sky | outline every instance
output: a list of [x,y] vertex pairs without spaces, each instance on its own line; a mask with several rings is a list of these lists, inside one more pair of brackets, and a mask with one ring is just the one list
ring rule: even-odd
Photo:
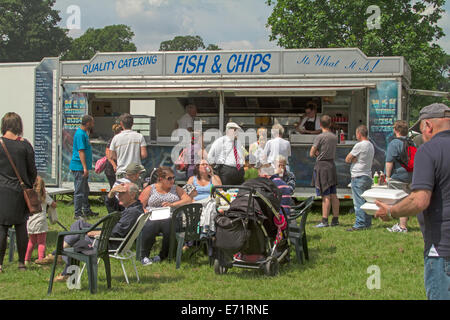
[[[137,51],[158,51],[161,41],[170,40],[179,35],[199,35],[203,40],[205,45],[214,44],[225,50],[245,50],[278,49],[276,42],[269,40],[270,30],[265,26],[273,8],[267,5],[265,0],[56,0],[54,8],[60,11],[61,20],[60,27],[66,27],[68,22],[74,27],[68,34],[74,38],[79,37],[89,28],[102,28],[108,25],[117,24],[124,24],[130,26],[135,35],[133,41],[137,47]],[[444,29],[446,35],[437,42],[446,52],[450,54],[450,0],[445,5],[446,12],[438,24]],[[73,6],[80,11],[73,11]]]

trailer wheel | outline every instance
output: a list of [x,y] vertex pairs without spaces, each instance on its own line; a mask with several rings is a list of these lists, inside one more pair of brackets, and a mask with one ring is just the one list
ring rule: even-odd
[[279,264],[277,259],[275,258],[273,258],[271,259],[265,263],[264,267],[264,271],[265,275],[270,276],[274,276],[278,275],[279,269]]
[[215,259],[214,262],[214,269],[215,273],[220,275],[225,274],[227,273],[228,269],[227,267],[221,266],[218,259]]

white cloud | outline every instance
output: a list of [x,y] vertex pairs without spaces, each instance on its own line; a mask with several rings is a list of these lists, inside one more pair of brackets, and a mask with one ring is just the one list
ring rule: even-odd
[[251,50],[255,49],[252,43],[248,40],[237,40],[235,41],[219,42],[218,45],[221,49],[228,50]]
[[144,8],[144,0],[116,0],[116,10],[118,17],[122,18],[126,18],[142,13],[142,12]]
[[160,7],[164,5],[168,5],[168,0],[148,0],[148,3],[151,5],[149,6]]

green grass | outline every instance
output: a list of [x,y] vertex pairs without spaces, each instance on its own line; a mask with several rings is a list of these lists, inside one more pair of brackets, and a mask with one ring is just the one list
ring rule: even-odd
[[[316,202],[308,218],[307,229],[310,260],[303,265],[296,263],[295,252],[291,249],[291,263],[280,267],[280,274],[276,277],[268,277],[257,271],[237,268],[230,269],[226,275],[216,275],[213,268],[209,266],[207,258],[200,253],[190,259],[184,258],[180,269],[176,270],[174,262],[165,262],[145,267],[137,263],[141,282],[137,283],[131,263],[126,264],[130,285],[126,284],[119,261],[112,261],[112,288],[107,290],[103,263],[99,267],[98,293],[92,297],[88,288],[87,273],[83,275],[81,290],[69,290],[65,283],[55,283],[52,295],[47,297],[48,280],[50,273],[50,266],[31,266],[25,273],[17,270],[17,252],[13,263],[9,263],[6,254],[3,267],[4,271],[0,276],[0,299],[50,299],[67,300],[80,299],[141,300],[174,299],[181,300],[198,299],[202,300],[297,299],[335,299],[354,300],[365,299],[369,300],[392,299],[404,300],[411,299],[426,299],[423,281],[423,240],[416,217],[410,220],[408,234],[392,234],[385,229],[395,222],[386,223],[375,219],[371,230],[355,232],[344,231],[354,223],[354,214],[350,214],[351,202],[342,202],[340,222],[340,226],[319,229],[312,227],[320,221],[320,202]],[[58,202],[59,221],[68,228],[73,222],[73,207],[65,197]],[[380,289],[367,289],[367,280],[371,275],[366,270],[374,264],[380,268]],[[57,232],[62,231],[61,226],[51,224],[47,242],[47,253],[54,251]],[[105,215],[107,210],[92,196],[92,209]],[[160,245],[158,241],[154,250],[155,255]],[[32,260],[38,257],[36,248]],[[63,267],[59,264],[57,272],[61,272]]]

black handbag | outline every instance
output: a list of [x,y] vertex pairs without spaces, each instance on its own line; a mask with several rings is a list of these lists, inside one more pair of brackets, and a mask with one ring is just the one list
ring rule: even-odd
[[22,187],[25,201],[27,205],[30,215],[37,213],[42,212],[42,209],[41,202],[37,193],[33,188],[27,188],[25,184],[21,178],[19,173],[2,138],[0,138],[0,143],[1,143],[4,150],[18,179],[19,179],[20,185]]

